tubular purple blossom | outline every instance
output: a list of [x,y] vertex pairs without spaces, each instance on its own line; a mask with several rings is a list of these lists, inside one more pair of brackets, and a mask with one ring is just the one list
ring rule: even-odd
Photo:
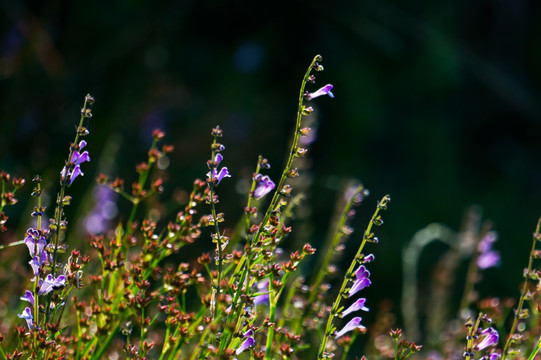
[[25,293],[25,295],[20,298],[21,300],[30,302],[33,308],[34,306],[34,297],[32,292],[28,290],[26,290]]
[[227,167],[225,167],[221,168],[219,172],[217,171],[217,167],[221,162],[223,159],[223,154],[222,156],[220,152],[215,155],[214,161],[216,165],[212,167],[211,171],[207,172],[207,177],[209,181],[214,181],[216,186],[220,183],[223,178],[227,177],[231,177],[231,176],[228,171]]
[[491,327],[481,331],[479,335],[484,336],[480,343],[478,344],[477,345],[478,350],[482,350],[490,346],[496,345],[499,339],[499,336],[498,331]]
[[359,291],[371,285],[371,282],[369,278],[370,274],[370,272],[362,265],[356,270],[355,275],[356,278],[354,282],[348,293],[348,297],[350,297],[357,293]]
[[240,346],[236,351],[236,355],[238,355],[244,351],[248,349],[254,345],[255,341],[253,337],[249,336]]
[[376,257],[372,254],[370,254],[363,257],[362,262],[364,263],[368,263],[374,260],[375,258]]
[[55,280],[51,274],[48,274],[44,281],[40,281],[40,288],[38,291],[38,295],[45,295],[52,291],[55,288],[61,287],[65,285],[65,283],[66,279],[64,275],[60,275]]
[[28,307],[26,307],[21,314],[18,314],[18,317],[22,319],[25,319],[30,330],[31,329],[33,328],[33,317],[31,309]]
[[260,305],[269,305],[269,297],[268,290],[269,280],[268,278],[264,278],[264,279],[258,282],[256,286],[257,286],[258,291],[265,292],[264,294],[258,295],[254,297],[253,301],[255,306]]
[[348,297],[350,297],[357,293],[359,291],[371,285],[371,283],[370,279],[366,278],[361,278],[357,280],[356,280],[353,285],[350,289],[348,293]]
[[267,194],[275,188],[275,183],[267,176],[263,176],[260,174],[258,174],[255,179],[257,181],[257,185],[255,190],[254,191],[253,196],[255,199],[259,199],[266,195]]
[[348,332],[352,331],[355,329],[360,329],[361,331],[365,331],[366,329],[367,328],[362,325],[361,324],[362,318],[360,317],[355,317],[346,324],[340,331],[335,334],[335,339],[339,338]]
[[307,100],[311,100],[315,98],[323,95],[327,95],[331,97],[332,98],[334,98],[334,94],[330,91],[333,87],[333,85],[332,84],[328,84],[324,86],[316,91],[312,93],[307,93],[306,96]]
[[360,310],[368,312],[369,310],[370,309],[364,306],[366,300],[365,298],[361,298],[356,301],[347,309],[342,312],[340,316],[342,318],[347,315],[353,312]]
[[[24,241],[27,246],[29,251],[31,257],[38,256],[40,258],[47,243],[44,237],[39,234],[36,230],[31,228],[27,231],[27,235],[24,240]],[[37,232],[37,236],[36,233]]]

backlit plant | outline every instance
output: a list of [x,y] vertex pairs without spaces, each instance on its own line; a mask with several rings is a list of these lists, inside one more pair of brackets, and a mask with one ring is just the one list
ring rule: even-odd
[[[5,304],[1,324],[0,359],[320,359],[355,357],[352,346],[358,336],[368,336],[375,341],[366,347],[366,356],[405,359],[412,356],[436,358],[534,358],[540,348],[539,295],[541,276],[534,263],[541,253],[536,247],[541,238],[540,226],[538,222],[519,300],[510,315],[511,325],[507,326],[498,302],[491,303],[471,297],[481,271],[499,263],[500,254],[492,248],[497,233],[484,228],[466,250],[471,258],[463,299],[458,313],[470,315],[460,320],[464,326],[423,354],[421,346],[403,339],[403,329],[383,329],[384,321],[368,324],[362,317],[377,306],[364,292],[372,284],[370,266],[377,252],[375,228],[383,224],[382,216],[391,201],[387,194],[380,199],[361,236],[353,236],[349,222],[369,192],[361,184],[346,185],[331,237],[317,249],[308,242],[286,254],[283,248],[296,226],[294,216],[303,199],[303,193],[296,190],[295,178],[303,175],[300,163],[308,153],[306,137],[312,134],[305,121],[315,109],[307,104],[326,96],[334,98],[331,84],[309,91],[316,81],[315,73],[323,70],[319,54],[312,60],[301,82],[296,120],[286,161],[279,178],[272,179],[268,173],[269,160],[259,155],[247,189],[244,210],[241,215],[232,231],[224,231],[223,223],[226,219],[220,199],[223,184],[239,176],[228,166],[227,145],[221,142],[224,129],[218,126],[211,130],[211,144],[206,168],[201,165],[201,178],[195,179],[184,206],[165,224],[143,205],[149,201],[159,201],[165,186],[158,167],[174,149],[163,142],[167,135],[158,129],[148,134],[152,141],[146,160],[135,166],[137,180],[131,184],[119,177],[103,174],[97,175],[96,205],[81,218],[70,219],[66,211],[72,200],[69,188],[84,174],[86,162],[95,161],[89,128],[101,126],[92,117],[93,96],[86,95],[74,139],[68,148],[65,162],[55,171],[59,180],[54,206],[48,209],[44,204],[45,192],[41,176],[33,177],[33,226],[20,233],[20,240],[2,245],[1,251],[20,250],[12,261],[24,264],[28,275],[17,301]],[[9,223],[3,207],[17,204],[16,193],[26,182],[2,171],[2,201],[0,207],[0,230],[6,231]],[[84,223],[86,245],[72,250],[70,227],[79,222]],[[345,248],[354,255],[347,269],[341,270],[334,264]],[[190,259],[182,249],[209,248],[213,249]],[[318,264],[310,274],[306,270],[306,264]]]

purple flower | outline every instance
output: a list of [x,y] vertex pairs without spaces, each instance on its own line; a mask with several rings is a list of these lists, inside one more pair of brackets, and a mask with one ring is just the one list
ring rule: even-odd
[[356,270],[355,275],[356,278],[354,282],[348,293],[348,297],[350,297],[357,293],[359,291],[371,285],[371,282],[369,278],[370,274],[370,272],[362,265]]
[[74,165],[78,165],[84,162],[88,162],[91,160],[87,151],[85,151],[82,153],[78,152],[88,144],[85,140],[81,140],[79,143],[79,150],[75,150],[72,155],[70,162],[76,164]]
[[35,276],[39,276],[39,272],[40,266],[44,264],[46,261],[47,260],[46,255],[47,254],[43,253],[44,257],[39,258],[36,256],[29,261],[29,263],[32,269]]
[[78,150],[73,151],[72,156],[70,160],[70,165],[74,166],[73,170],[68,170],[68,166],[64,166],[61,172],[61,179],[63,180],[69,177],[68,186],[71,186],[74,180],[79,176],[83,176],[84,174],[81,169],[80,166],[81,163],[90,161],[89,155],[87,151],[80,153],[79,151],[87,145],[87,143],[84,139],[79,142]]
[[255,179],[257,183],[256,189],[254,191],[253,196],[255,199],[259,199],[266,195],[267,194],[275,188],[275,183],[267,176],[262,176],[261,174],[257,174],[256,178]]
[[30,302],[33,308],[34,306],[34,297],[32,292],[28,290],[26,290],[25,293],[25,295],[20,298],[21,300]]
[[361,298],[356,301],[347,309],[342,312],[340,316],[342,318],[347,315],[358,310],[368,311],[370,310],[366,307],[364,305],[366,301],[366,299],[365,298]]
[[248,336],[246,339],[240,346],[236,351],[236,355],[238,355],[244,351],[252,347],[255,342],[254,338],[252,336]]
[[323,87],[312,93],[307,93],[306,96],[307,100],[311,100],[315,98],[323,95],[327,95],[331,97],[332,98],[334,98],[334,94],[331,91],[334,85],[328,84]]
[[365,331],[366,329],[367,328],[360,324],[362,319],[361,317],[355,317],[344,326],[342,330],[341,330],[335,334],[335,339],[337,339],[344,335],[346,333],[352,331],[356,329],[360,329],[361,331]]
[[364,256],[362,260],[363,264],[366,263],[368,263],[374,260],[375,258],[376,257],[372,254],[371,254]]
[[30,330],[31,329],[33,328],[33,317],[31,309],[28,307],[26,307],[21,314],[18,314],[18,317],[27,321],[27,324]]
[[44,281],[40,281],[40,287],[38,291],[39,296],[40,295],[45,295],[52,291],[55,288],[63,287],[65,285],[66,279],[64,275],[60,275],[55,280],[51,274],[48,274]]
[[47,243],[44,237],[40,234],[38,230],[31,228],[27,230],[27,235],[24,240],[24,241],[27,246],[29,251],[31,257],[38,256],[40,258]]
[[[212,181],[215,181],[217,186],[220,183],[223,178],[227,177],[231,177],[231,176],[228,171],[227,167],[225,167],[221,168],[219,172],[218,172],[216,167],[212,169],[212,175],[211,177],[211,172],[208,172],[207,175],[208,179]],[[216,166],[223,160],[223,157],[219,152],[215,157],[214,161],[216,162]]]
[[478,350],[482,350],[497,343],[499,339],[499,335],[497,331],[493,328],[491,327],[481,331],[480,334],[483,338],[479,344],[477,344],[477,346]]
[[262,294],[255,296],[253,300],[255,306],[256,305],[269,305],[269,297],[268,290],[269,280],[268,278],[264,278],[264,279],[258,282],[256,286],[258,291],[261,292],[266,292]]
[[478,245],[479,256],[477,260],[477,264],[478,268],[482,270],[499,265],[500,259],[500,252],[492,250],[492,246],[497,238],[497,234],[494,232],[488,232],[480,241]]

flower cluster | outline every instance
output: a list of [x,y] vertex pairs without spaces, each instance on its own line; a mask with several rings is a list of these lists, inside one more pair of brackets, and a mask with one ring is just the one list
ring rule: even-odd
[[74,146],[74,148],[69,164],[64,166],[61,172],[61,181],[67,181],[67,185],[71,186],[74,180],[79,176],[83,176],[84,174],[81,169],[80,165],[84,162],[90,162],[90,157],[88,151],[80,152],[83,148],[87,146],[87,142],[85,140],[81,140],[78,145]]
[[[32,292],[26,289],[25,295],[21,297],[21,300],[29,302],[34,309],[36,302],[35,295],[43,296],[48,294],[55,289],[63,288],[66,284],[66,277],[62,275],[56,277],[51,274],[43,277],[43,272],[44,266],[48,265],[52,261],[51,257],[46,250],[47,243],[46,236],[48,232],[30,228],[27,232],[24,242],[28,248],[31,258],[30,262],[34,275],[33,282],[37,285],[34,289],[38,291]],[[21,318],[26,320],[30,330],[34,327],[33,323],[34,319],[33,311],[30,307],[26,307],[21,314],[17,315]]]
[[[370,254],[363,258],[363,262],[355,272],[355,280],[348,292],[348,298],[350,298],[361,290],[371,285],[370,273],[363,264],[371,261],[374,259],[374,255]],[[362,317],[355,317],[347,323],[342,329],[335,334],[335,338],[338,339],[348,332],[358,329],[363,332],[367,329],[361,323]],[[341,312],[340,317],[343,317],[354,312],[361,310],[366,312],[370,310],[365,306],[366,298],[359,298],[345,310]]]

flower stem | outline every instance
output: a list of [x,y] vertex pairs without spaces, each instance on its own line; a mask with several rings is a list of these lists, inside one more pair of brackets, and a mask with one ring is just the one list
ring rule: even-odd
[[536,247],[536,242],[541,240],[541,216],[537,223],[536,229],[533,235],[532,247],[529,256],[529,260],[527,269],[524,275],[525,279],[519,300],[518,306],[515,312],[513,323],[511,328],[506,342],[502,352],[502,359],[500,360],[505,360],[508,354],[512,339],[516,330],[520,316],[522,312],[522,308],[528,291],[528,277],[532,271],[534,255]]
[[378,203],[377,207],[364,233],[363,238],[356,254],[350,265],[342,283],[340,290],[334,302],[329,315],[323,336],[318,352],[318,360],[324,359],[325,352],[329,336],[333,334],[334,328],[332,323],[334,318],[338,313],[341,300],[346,296],[344,296],[347,285],[354,273],[357,263],[363,259],[362,251],[367,241],[374,241],[374,236],[371,229],[379,218],[380,211],[386,209],[387,205],[390,201],[390,195],[385,195]]

